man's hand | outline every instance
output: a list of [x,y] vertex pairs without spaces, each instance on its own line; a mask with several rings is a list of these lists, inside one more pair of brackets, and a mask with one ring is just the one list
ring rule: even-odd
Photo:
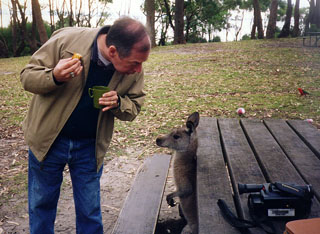
[[67,82],[73,78],[80,74],[83,68],[79,59],[76,59],[69,58],[65,59],[61,59],[55,67],[53,71],[54,78],[59,82]]
[[111,109],[118,107],[118,96],[116,91],[109,91],[111,92],[104,93],[102,97],[99,100],[99,104],[102,105],[107,106],[102,109],[103,112],[108,110]]

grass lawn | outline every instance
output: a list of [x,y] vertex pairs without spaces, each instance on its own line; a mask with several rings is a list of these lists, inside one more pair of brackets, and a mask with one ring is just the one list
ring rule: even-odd
[[[294,119],[313,119],[313,124],[319,128],[320,124],[320,48],[314,48],[302,47],[302,39],[279,39],[218,43],[194,44],[160,47],[153,49],[148,61],[144,64],[145,72],[145,90],[147,94],[146,101],[139,116],[132,122],[124,122],[116,121],[114,136],[107,158],[127,154],[132,150],[141,152],[139,157],[143,158],[157,152],[166,151],[155,146],[155,138],[160,134],[165,133],[173,127],[183,125],[188,115],[195,111],[199,111],[201,116],[210,116],[220,118],[240,118],[236,113],[236,109],[240,107],[245,108],[246,112],[242,118],[257,118],[262,119],[271,118]],[[28,108],[28,104],[32,96],[22,89],[19,79],[19,74],[21,70],[27,63],[30,57],[0,59],[0,101],[1,137],[5,138],[6,129],[19,129]],[[311,95],[301,97],[298,91],[299,87],[308,91]],[[0,176],[0,184],[11,183],[2,176]],[[20,179],[20,183],[27,181]]]

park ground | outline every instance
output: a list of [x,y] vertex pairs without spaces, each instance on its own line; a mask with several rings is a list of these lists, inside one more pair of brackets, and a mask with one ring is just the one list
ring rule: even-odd
[[[130,123],[116,122],[114,135],[109,151],[106,156],[101,183],[101,200],[105,233],[111,232],[131,184],[139,167],[145,158],[155,153],[172,153],[164,149],[157,148],[154,142],[157,136],[167,132],[173,127],[183,125],[187,116],[194,111],[199,111],[201,116],[210,116],[220,118],[240,118],[236,112],[239,107],[245,108],[246,112],[241,118],[251,118],[266,119],[271,118],[313,120],[312,124],[320,129],[320,48],[302,47],[302,39],[298,39],[264,40],[218,43],[192,44],[175,46],[159,47],[154,49],[145,65],[145,78],[147,98],[145,104],[136,120]],[[0,233],[13,234],[28,233],[27,190],[27,154],[28,148],[24,141],[21,123],[27,111],[29,102],[32,96],[23,90],[19,81],[19,73],[31,57],[4,59],[0,60],[0,208]],[[56,233],[75,233],[75,220],[71,181],[66,167],[56,221]],[[180,220],[176,207],[170,208],[163,202],[159,219],[158,233],[177,233],[183,224]],[[167,182],[165,194],[175,189],[171,170]],[[306,96],[301,96],[296,88],[302,88],[311,94]]]

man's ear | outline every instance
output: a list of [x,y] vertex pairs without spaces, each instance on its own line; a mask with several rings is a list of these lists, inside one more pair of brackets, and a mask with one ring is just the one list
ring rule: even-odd
[[114,58],[117,54],[118,53],[116,47],[114,45],[110,45],[112,46],[108,47],[108,53],[110,58]]

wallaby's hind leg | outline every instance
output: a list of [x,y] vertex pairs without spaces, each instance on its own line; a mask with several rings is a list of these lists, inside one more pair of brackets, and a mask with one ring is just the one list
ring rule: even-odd
[[184,216],[187,221],[187,224],[190,228],[192,234],[197,234],[198,232],[198,222],[196,198],[195,194],[192,194],[192,195],[186,198],[181,198],[180,201],[181,206]]
[[193,233],[190,226],[187,224],[183,229],[181,233],[182,234],[193,234]]

